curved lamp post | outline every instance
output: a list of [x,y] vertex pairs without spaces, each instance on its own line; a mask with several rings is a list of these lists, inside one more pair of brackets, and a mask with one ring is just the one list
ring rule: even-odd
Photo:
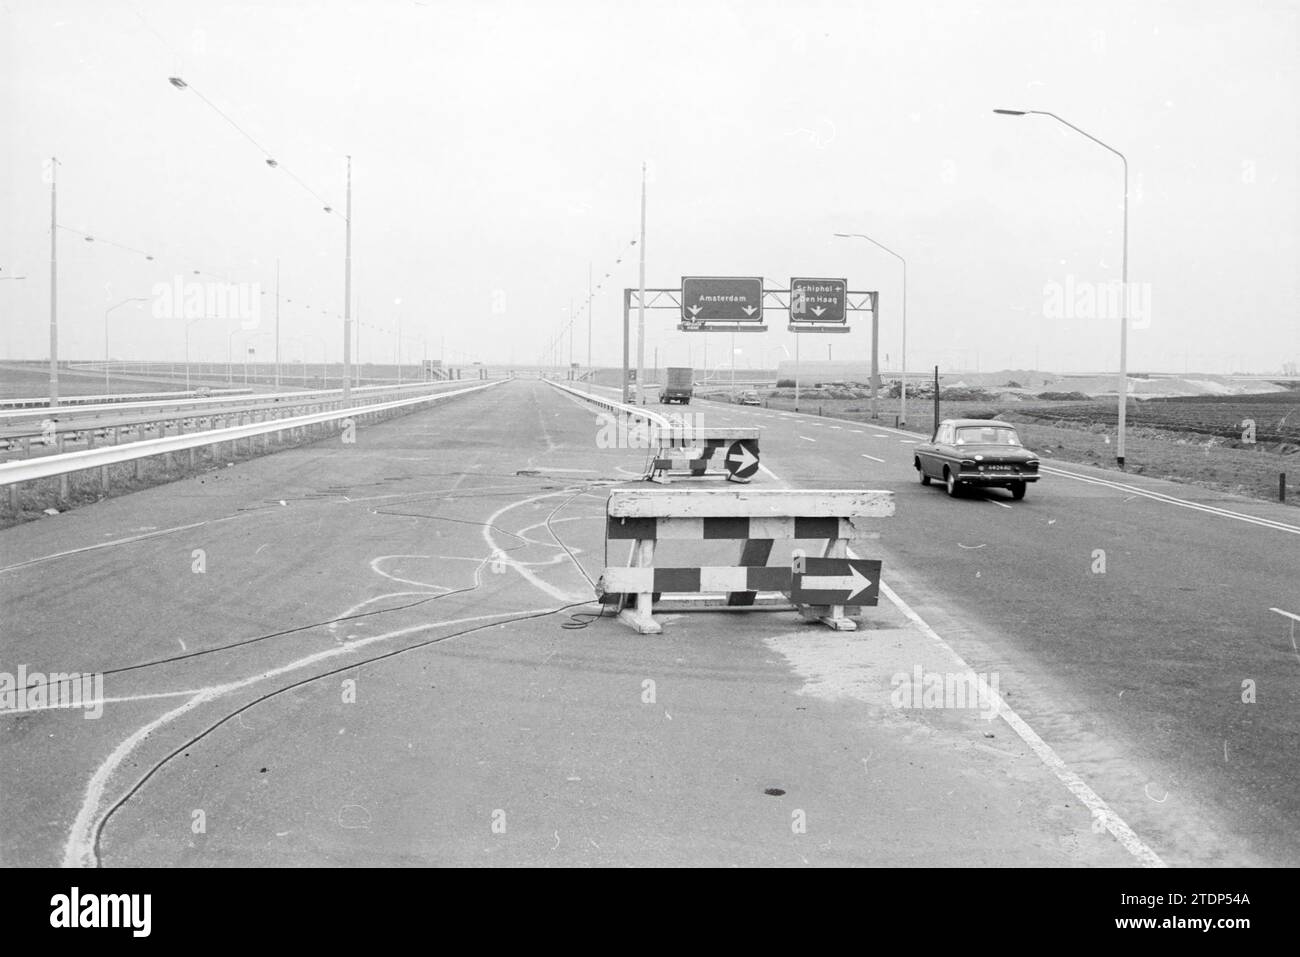
[[1123,203],[1123,235],[1120,334],[1120,364],[1118,390],[1118,430],[1116,459],[1118,467],[1123,471],[1125,464],[1125,442],[1127,399],[1127,338],[1129,294],[1127,278],[1128,272],[1127,260],[1128,252],[1128,166],[1125,154],[1057,115],[1048,111],[995,109],[993,113],[1010,116],[1041,115],[1054,119],[1119,157],[1123,165],[1124,186]]

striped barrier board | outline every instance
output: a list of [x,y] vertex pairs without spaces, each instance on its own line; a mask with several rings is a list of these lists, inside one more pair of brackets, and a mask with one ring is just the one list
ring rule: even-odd
[[[661,484],[668,484],[673,473],[685,474],[691,477],[720,476],[732,482],[748,483],[759,467],[759,428],[729,427],[695,427],[675,425],[669,428],[659,428],[654,436],[659,451],[652,463],[649,478]],[[721,471],[709,472],[710,465]],[[679,450],[690,454],[678,455]]]
[[[857,628],[851,619],[863,606],[874,605],[878,594],[880,562],[848,558],[849,541],[878,537],[871,522],[894,514],[893,492],[869,490],[664,490],[628,489],[612,491],[607,506],[607,544],[622,541],[632,542],[628,566],[606,566],[596,589],[602,603],[618,605],[620,619],[643,635],[662,631],[653,617],[654,607],[685,602],[687,607],[722,606],[736,610],[776,606],[795,609],[807,619],[821,621],[840,631]],[[656,542],[673,540],[744,542],[736,566],[658,567],[653,564]],[[823,542],[821,558],[807,557],[797,549],[791,567],[767,565],[775,540]]]

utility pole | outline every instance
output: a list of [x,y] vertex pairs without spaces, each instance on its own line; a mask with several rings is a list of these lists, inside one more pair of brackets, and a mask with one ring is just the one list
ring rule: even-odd
[[594,383],[594,368],[592,364],[592,348],[593,308],[592,285],[592,264],[589,260],[589,294],[587,306],[588,321],[587,326],[587,356],[588,384]]
[[280,374],[281,368],[280,361],[280,261],[277,257],[275,300],[276,305],[275,320],[275,388],[278,393],[280,386]]
[[872,347],[871,370],[871,418],[874,420],[878,419],[878,408],[877,404],[880,385],[878,356],[879,350],[879,293],[874,293],[872,307]]
[[799,412],[800,392],[800,337],[796,332],[795,339],[795,344],[796,348],[795,353],[795,412]]
[[639,292],[638,309],[638,347],[637,376],[638,404],[644,404],[644,365],[645,305],[646,193],[646,177],[647,165],[643,160],[642,173],[640,240]]
[[51,206],[50,239],[51,243],[49,340],[50,346],[49,385],[49,408],[52,410],[58,407],[59,392],[57,351],[58,345],[57,312],[57,197],[56,184],[57,158],[52,157],[50,166],[51,186]]
[[351,382],[352,374],[351,363],[352,359],[351,346],[352,331],[351,304],[352,232],[352,200],[351,155],[347,159],[346,238],[345,265],[345,277],[343,383],[343,403],[346,408],[351,406]]

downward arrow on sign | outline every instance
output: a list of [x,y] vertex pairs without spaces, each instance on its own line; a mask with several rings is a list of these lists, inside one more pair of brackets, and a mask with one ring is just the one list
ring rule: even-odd
[[728,462],[739,462],[740,464],[737,471],[745,471],[758,462],[758,458],[751,453],[746,447],[742,445],[738,454],[734,453],[728,455]]
[[743,310],[747,316],[751,316],[757,311],[755,307],[749,306],[745,306]]
[[852,599],[871,586],[872,582],[854,567],[850,564],[849,568],[850,574],[846,576],[815,576],[803,575],[802,580],[802,588],[806,590],[848,590],[849,594],[844,603],[850,604]]
[[697,305],[697,306],[688,307],[688,311],[694,316],[698,315],[699,311],[701,311],[701,307]]
[[814,313],[813,314],[819,317],[827,310],[823,307],[815,307],[810,310]]

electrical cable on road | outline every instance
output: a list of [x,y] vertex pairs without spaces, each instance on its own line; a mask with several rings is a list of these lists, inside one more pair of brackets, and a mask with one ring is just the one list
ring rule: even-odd
[[[474,584],[401,604],[302,625],[240,640],[232,643],[110,669],[97,672],[106,677],[197,658],[315,629],[418,607],[434,601],[475,590],[481,586],[480,574],[484,566],[495,560],[495,555],[483,558],[476,567]],[[518,534],[489,523],[419,513],[394,511],[390,509],[371,509],[376,514],[422,518],[488,528],[519,540],[519,544],[499,550],[507,553],[527,547],[531,541]],[[547,518],[547,528],[590,584],[595,585],[568,548],[550,526]],[[600,485],[585,486],[553,512],[552,516],[570,502]],[[65,681],[45,684],[47,688],[56,689]],[[468,494],[460,497],[474,497]]]
[[550,616],[574,608],[594,603],[595,599],[565,604],[553,609],[527,613],[486,623],[383,653],[296,681],[288,685],[260,695],[212,724],[160,759],[105,812],[96,825],[91,846],[98,867],[102,834],[112,816],[152,778],[166,764],[232,719],[268,700],[316,681],[468,634],[503,625]]

